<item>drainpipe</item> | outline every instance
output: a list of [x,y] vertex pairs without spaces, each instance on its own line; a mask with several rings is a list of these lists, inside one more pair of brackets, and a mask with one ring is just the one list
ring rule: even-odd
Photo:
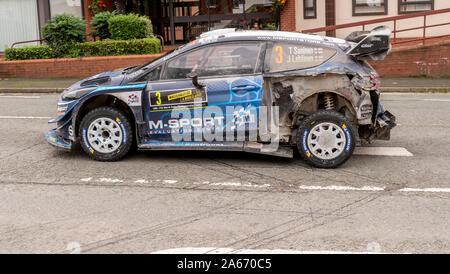
[[173,4],[173,0],[169,0],[169,8],[170,26],[171,44],[171,45],[175,45],[175,37],[174,20],[174,15]]
[[210,31],[210,27],[211,23],[210,20],[211,22],[210,17],[210,3],[209,1],[211,0],[205,0],[207,6],[208,22],[208,31]]

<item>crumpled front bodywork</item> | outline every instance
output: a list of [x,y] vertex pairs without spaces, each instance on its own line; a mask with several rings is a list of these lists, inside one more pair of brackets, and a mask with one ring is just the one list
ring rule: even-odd
[[267,91],[261,104],[268,107],[279,106],[279,116],[280,142],[295,144],[295,128],[304,117],[316,111],[321,107],[324,94],[332,94],[334,101],[333,109],[342,112],[359,130],[361,140],[369,142],[375,139],[389,139],[389,130],[395,126],[395,117],[384,109],[379,99],[379,75],[364,61],[358,61],[344,54],[336,54],[333,58],[321,66],[309,69],[271,74],[266,75],[264,79],[264,86]]

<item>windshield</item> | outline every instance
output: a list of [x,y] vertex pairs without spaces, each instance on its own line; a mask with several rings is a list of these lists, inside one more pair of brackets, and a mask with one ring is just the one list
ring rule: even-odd
[[127,74],[135,72],[142,68],[147,66],[152,63],[158,60],[171,54],[177,50],[179,49],[177,48],[176,48],[156,58],[151,60],[144,64],[140,65],[137,66],[131,69],[126,71]]

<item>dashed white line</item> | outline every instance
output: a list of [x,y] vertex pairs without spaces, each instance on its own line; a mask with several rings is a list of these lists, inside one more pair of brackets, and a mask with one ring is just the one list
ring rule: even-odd
[[0,119],[45,119],[47,120],[51,118],[52,117],[46,117],[30,116],[0,116]]
[[[211,182],[207,181],[190,183],[188,182],[180,182],[176,180],[169,180],[167,179],[163,180],[159,179],[153,180],[138,179],[130,181],[139,184],[160,184],[164,185],[166,184],[175,185],[179,184],[186,185],[192,184],[193,185],[218,186],[241,188],[270,188],[271,184],[263,184],[259,185],[248,182]],[[340,185],[330,185],[326,186],[314,185],[301,185],[297,186],[290,184],[289,188],[297,188],[302,190],[317,191],[356,191],[377,192],[386,191],[388,187],[382,186],[363,186],[359,187]],[[427,188],[404,188],[393,191],[404,192],[421,192],[450,193],[450,188],[444,188],[431,187]],[[110,178],[101,178],[95,179],[91,177],[81,178],[80,181],[87,183],[91,182],[104,183],[127,183],[126,179]]]
[[386,189],[383,187],[365,186],[361,187],[341,186],[337,186],[333,185],[329,186],[312,186],[302,185],[298,188],[305,190],[327,190],[346,191],[383,191]]
[[399,190],[399,191],[404,192],[439,192],[450,193],[450,188],[425,188],[421,189],[417,188],[404,188]]
[[19,95],[15,96],[7,95],[0,95],[0,98],[12,98],[16,99],[14,98],[27,99],[40,99],[40,96],[33,96]]
[[414,155],[405,148],[401,147],[356,147],[354,153],[355,155],[359,155],[380,156],[392,156],[407,157],[411,157]]
[[450,102],[450,99],[421,99],[425,101],[440,102]]

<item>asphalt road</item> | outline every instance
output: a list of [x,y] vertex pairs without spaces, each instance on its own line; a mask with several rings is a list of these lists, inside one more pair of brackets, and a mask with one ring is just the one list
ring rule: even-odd
[[299,159],[293,160],[243,153],[199,152],[138,152],[119,162],[107,163],[91,161],[80,149],[70,153],[61,152],[48,145],[43,137],[49,127],[46,118],[56,113],[56,95],[18,96],[0,95],[0,253],[113,253],[188,252],[365,252],[369,251],[393,253],[440,252],[450,253],[450,94],[384,94],[382,98],[387,109],[396,115],[399,125],[392,132],[392,141],[377,141],[373,147],[388,147],[384,153],[392,147],[402,148],[414,156],[354,155],[346,164],[335,170],[324,170],[312,168]]

